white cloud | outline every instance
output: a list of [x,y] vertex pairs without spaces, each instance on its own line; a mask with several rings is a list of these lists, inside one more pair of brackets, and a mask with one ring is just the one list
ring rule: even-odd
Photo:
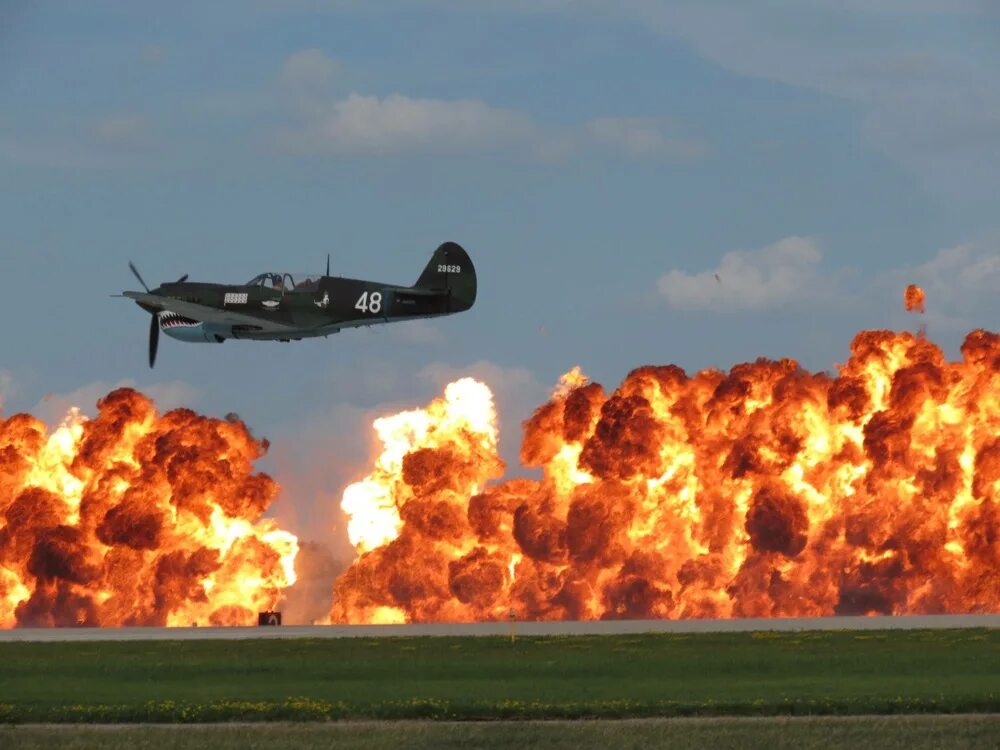
[[1000,253],[996,247],[985,247],[976,243],[968,243],[939,251],[931,260],[917,267],[916,272],[919,276],[940,287],[942,291],[947,290],[954,299],[967,298],[971,295],[1000,293]]
[[381,98],[354,93],[342,100],[334,102],[327,113],[302,129],[285,133],[282,142],[290,148],[309,152],[324,151],[337,154],[386,155],[408,152],[443,153],[461,153],[479,150],[491,150],[531,139],[535,127],[529,118],[517,112],[493,107],[478,99],[443,100],[439,99],[417,99],[397,94]]
[[427,320],[419,319],[415,320],[399,322],[388,327],[388,336],[398,342],[416,346],[424,346],[439,347],[448,342],[446,335],[433,323]]
[[[221,91],[195,101],[183,116],[200,120],[239,121],[233,132],[237,135],[245,122],[256,120],[270,123],[272,142],[285,152],[301,156],[387,157],[409,154],[449,155],[492,154],[514,155],[529,161],[551,162],[590,155],[617,155],[625,158],[683,161],[705,157],[710,151],[702,139],[686,132],[682,121],[666,117],[604,116],[561,127],[540,123],[526,112],[494,105],[480,98],[413,97],[400,93],[378,96],[358,92],[336,93],[342,86],[341,64],[319,48],[299,50],[286,58],[268,85],[253,91]],[[92,119],[58,123],[41,132],[13,132],[8,128],[0,129],[0,161],[33,166],[106,169],[174,165],[193,156],[190,144],[181,152],[170,131],[160,133],[156,122],[141,112],[119,112]],[[161,48],[152,47],[142,54],[157,58]]]
[[[581,13],[610,12],[622,5],[667,5],[660,0],[640,0],[629,3],[603,3],[599,0],[423,0],[419,4],[409,0],[384,0],[377,6],[377,12],[384,13],[386,8],[410,9],[417,5],[427,8],[444,8],[467,11],[485,10],[492,12],[510,12],[533,15],[569,11]],[[800,6],[810,8],[845,9],[876,14],[921,15],[925,14],[999,16],[1000,10],[981,0],[785,0],[784,8]],[[274,0],[257,0],[257,6],[280,12],[308,12],[354,10],[374,10],[371,5],[360,0]],[[673,5],[684,6],[700,0],[674,0]],[[780,0],[771,5],[778,8],[784,6]]]
[[62,394],[47,393],[29,412],[49,425],[59,425],[71,407],[77,407],[84,415],[93,416],[96,412],[96,403],[101,398],[117,388],[126,387],[135,388],[151,398],[160,413],[179,407],[192,407],[200,398],[199,389],[178,380],[139,386],[132,379],[125,379],[112,383],[98,381],[82,386],[70,392]]
[[970,327],[993,325],[1000,308],[1000,253],[995,242],[983,241],[967,243],[941,250],[930,260],[918,265],[895,270],[886,275],[880,286],[888,291],[899,293],[908,283],[916,283],[923,287],[927,295],[927,321],[932,324],[958,330],[966,330]]
[[463,377],[472,377],[482,380],[498,391],[516,391],[527,388],[529,390],[542,387],[531,371],[523,367],[502,365],[486,360],[479,360],[471,364],[463,366],[457,366],[444,363],[432,363],[427,365],[418,372],[417,378],[441,391],[448,383]]
[[[862,115],[862,133],[867,142],[923,178],[926,184],[951,196],[963,190],[978,193],[995,185],[1000,159],[1000,93],[995,85],[995,56],[987,51],[989,41],[975,37],[975,16],[997,16],[997,9],[977,0],[915,0],[882,0],[877,2],[822,0],[771,3],[763,7],[741,1],[659,3],[649,0],[626,0],[611,15],[634,19],[663,35],[685,40],[702,56],[738,74],[772,79],[789,85],[825,93],[856,103]],[[964,34],[937,34],[931,25],[938,19]]]
[[758,250],[729,252],[723,256],[718,266],[713,269],[694,273],[673,269],[658,280],[658,287],[668,305],[676,309],[721,311],[756,310],[778,307],[811,297],[818,285],[818,267],[823,255],[814,239],[795,236],[791,236]]
[[708,154],[704,142],[681,135],[679,124],[668,118],[617,118],[605,117],[591,120],[584,124],[583,130],[594,144],[619,149],[627,155],[638,158],[653,157],[681,160],[700,158]]
[[131,387],[136,388],[151,398],[161,413],[168,410],[181,407],[192,408],[201,400],[201,391],[196,387],[180,381],[170,381],[140,386],[135,385],[130,381],[123,381],[115,387]]
[[0,370],[0,416],[2,416],[5,401],[12,394],[14,386],[13,381],[13,377],[10,372],[4,370]]
[[682,134],[680,123],[668,118],[597,118],[566,128],[545,127],[523,112],[493,106],[480,99],[451,99],[415,98],[395,93],[383,98],[353,93],[326,106],[315,100],[296,102],[298,125],[284,130],[279,136],[279,142],[285,149],[302,154],[319,153],[380,156],[408,153],[455,154],[482,152],[515,151],[529,158],[552,161],[586,153],[616,153],[633,158],[659,158],[669,160],[686,160],[705,156],[708,150],[702,140]]
[[674,269],[658,279],[658,289],[670,307],[682,310],[727,312],[772,309],[803,302],[835,308],[869,309],[874,307],[891,316],[903,315],[902,292],[908,284],[917,283],[927,292],[926,323],[958,331],[991,324],[1000,311],[1000,254],[995,240],[971,242],[940,250],[931,259],[919,264],[894,268],[871,277],[859,277],[855,269],[843,268],[820,274],[822,252],[814,239],[792,236],[761,249],[726,253],[714,268],[693,273]]
[[33,132],[26,129],[0,131],[0,161],[26,166],[75,169],[116,169],[146,166],[153,163],[159,149],[151,122],[146,116],[138,113],[115,113],[106,116],[88,119],[68,119]]
[[[744,0],[623,0],[614,4],[588,0],[425,0],[421,6],[463,12],[482,12],[533,15],[548,13],[595,20],[600,23],[639,23],[661,35],[688,43],[697,54],[739,75],[778,81],[788,85],[820,92],[855,103],[862,119],[861,131],[865,141],[923,179],[925,186],[943,195],[979,197],[994,190],[1000,168],[1000,89],[996,85],[995,33],[989,24],[1000,17],[998,4],[987,0],[778,0],[766,3],[749,3]],[[345,8],[344,3],[328,0],[298,0],[313,10]],[[349,6],[362,11],[369,7],[360,3]]]
[[291,86],[312,87],[323,86],[330,83],[336,76],[340,68],[339,63],[331,58],[322,50],[314,48],[299,51],[287,58],[283,65],[280,77],[282,82]]
[[684,134],[682,122],[666,117],[600,117],[567,127],[551,127],[538,123],[528,113],[492,105],[479,98],[444,99],[412,97],[397,92],[383,97],[355,92],[338,99],[329,95],[328,84],[337,77],[340,65],[319,48],[298,51],[284,61],[279,77],[278,106],[284,109],[289,123],[277,133],[277,142],[284,150],[302,155],[330,154],[337,155],[387,156],[412,153],[435,154],[461,154],[491,152],[515,152],[533,159],[552,161],[587,152],[612,152],[635,158],[656,158],[680,160],[703,157],[708,151],[703,141]]
[[957,14],[980,15],[996,14],[996,8],[988,8],[986,3],[981,0],[795,0],[797,5],[815,9],[834,10],[847,10],[872,15],[896,15],[900,16],[917,15],[953,15]]

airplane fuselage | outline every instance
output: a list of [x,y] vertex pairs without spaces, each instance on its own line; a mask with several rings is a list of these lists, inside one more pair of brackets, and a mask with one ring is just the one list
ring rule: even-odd
[[[465,250],[455,243],[447,242],[439,246],[415,284],[406,286],[326,275],[298,276],[285,273],[263,273],[243,285],[189,282],[185,278],[141,292],[126,291],[122,293],[152,315],[150,335],[150,364],[154,363],[159,331],[181,341],[220,343],[228,339],[271,340],[287,341],[329,335],[346,328],[447,315],[468,310],[475,302],[477,287],[475,269]],[[130,265],[134,274],[145,285],[134,266]]]
[[[319,277],[316,288],[283,290],[258,286],[230,285],[190,282],[164,284],[150,292],[166,298],[164,310],[157,312],[161,330],[172,338],[189,342],[220,342],[226,339],[287,340],[329,335],[343,328],[371,325],[397,320],[445,315],[465,309],[448,295],[418,295],[410,288],[340,277]],[[199,320],[171,310],[170,300],[206,306],[259,319],[257,326],[251,320],[234,322]],[[282,325],[282,331],[273,331],[274,324]]]
[[222,342],[228,339],[288,341],[336,333],[341,329],[418,318],[429,318],[468,310],[476,299],[476,273],[468,254],[457,244],[448,241],[437,249],[414,286],[401,286],[338,276],[295,276],[285,273],[263,273],[246,284],[211,284],[182,280],[161,285],[146,292],[124,292],[142,308],[154,315],[160,330],[172,338],[190,342]]

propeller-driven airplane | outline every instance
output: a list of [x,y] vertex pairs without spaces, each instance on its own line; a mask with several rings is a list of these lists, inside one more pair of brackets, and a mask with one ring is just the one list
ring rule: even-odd
[[160,330],[175,339],[190,342],[222,342],[230,338],[239,339],[287,341],[332,334],[344,328],[447,315],[468,310],[474,304],[477,288],[475,269],[466,251],[457,243],[447,242],[438,247],[414,286],[399,286],[369,281],[330,276],[328,258],[326,275],[306,275],[274,272],[259,274],[243,285],[189,282],[186,275],[150,290],[131,261],[128,266],[146,291],[124,291],[123,296],[130,298],[151,315],[149,335],[149,366],[155,364]]

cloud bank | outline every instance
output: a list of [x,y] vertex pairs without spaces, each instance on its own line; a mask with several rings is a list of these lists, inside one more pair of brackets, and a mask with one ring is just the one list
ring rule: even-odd
[[697,311],[719,311],[760,310],[777,307],[807,298],[816,286],[822,253],[814,238],[791,236],[763,248],[749,251],[736,251],[725,254],[715,268],[694,273],[673,269],[658,280],[658,288],[669,306],[675,309]]
[[726,253],[713,268],[692,272],[674,269],[661,276],[657,282],[658,290],[669,307],[675,310],[723,313],[761,311],[796,305],[822,305],[840,310],[868,308],[872,300],[899,299],[899,306],[889,308],[903,314],[902,290],[911,282],[920,285],[927,293],[927,322],[961,332],[996,318],[1000,296],[1000,252],[995,238],[969,242],[940,250],[928,260],[912,265],[902,265],[870,276],[860,276],[856,269],[842,268],[821,272],[822,252],[817,240],[807,237],[791,236],[759,249]]
[[384,157],[410,154],[459,155],[478,153],[516,152],[538,161],[555,161],[591,153],[612,154],[628,158],[684,161],[706,157],[711,150],[701,138],[688,134],[679,119],[661,117],[597,117],[563,128],[540,123],[526,112],[493,105],[480,98],[413,97],[398,92],[383,96],[353,92],[338,98],[331,95],[331,84],[336,78],[341,66],[320,49],[299,50],[285,60],[278,78],[281,89],[288,95],[283,101],[287,122],[275,138],[283,151],[305,156],[326,155]]

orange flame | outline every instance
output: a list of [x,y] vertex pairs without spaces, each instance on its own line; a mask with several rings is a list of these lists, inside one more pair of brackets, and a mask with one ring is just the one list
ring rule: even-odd
[[610,395],[576,370],[566,376],[554,396],[525,423],[521,462],[542,469],[541,480],[515,479],[482,489],[500,470],[488,390],[477,384],[475,399],[435,401],[428,409],[380,420],[375,428],[386,447],[371,475],[344,495],[353,528],[377,528],[377,533],[351,533],[361,556],[335,584],[331,621],[344,622],[503,620],[511,610],[524,619],[751,617],[1000,611],[1000,335],[979,330],[965,338],[962,361],[948,362],[940,349],[922,337],[886,331],[861,332],[837,377],[804,372],[794,360],[763,361],[689,375],[676,366],[640,367]]
[[[465,515],[468,498],[481,492],[487,480],[501,476],[504,466],[496,455],[497,436],[495,407],[488,387],[468,377],[447,385],[443,398],[433,401],[426,409],[408,411],[374,421],[374,428],[384,447],[370,476],[346,488],[341,506],[349,518],[348,531],[352,543],[362,553],[372,550],[402,549],[415,540],[412,530],[423,529],[418,537],[437,539],[436,549],[412,549],[412,556],[443,554],[443,559],[458,559],[480,545],[466,532]],[[406,613],[392,602],[369,602],[360,598],[352,603],[352,610],[363,612],[362,621],[377,623],[406,622]],[[423,565],[401,572],[400,585],[416,590],[439,585],[442,573],[428,557]],[[440,614],[436,618],[455,619],[457,612]],[[340,599],[345,601],[351,596],[345,588]],[[437,595],[448,590],[436,588]],[[331,616],[343,621],[341,614]]]
[[275,605],[283,589],[295,582],[296,538],[262,516],[279,488],[266,474],[252,474],[252,463],[266,451],[266,443],[255,440],[242,423],[210,419],[180,408],[160,416],[146,397],[130,389],[119,389],[99,401],[97,418],[88,421],[73,409],[62,426],[50,434],[43,423],[24,413],[0,421],[0,626],[251,624],[257,611]]
[[904,292],[904,301],[906,312],[915,312],[921,314],[925,313],[925,292],[920,286],[913,284],[907,286]]

